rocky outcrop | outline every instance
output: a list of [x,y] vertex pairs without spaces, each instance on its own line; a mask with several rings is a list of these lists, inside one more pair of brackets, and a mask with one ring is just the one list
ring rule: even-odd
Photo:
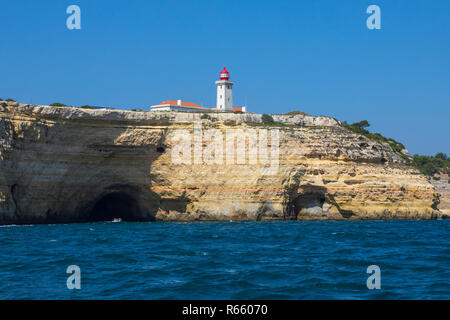
[[434,178],[430,178],[429,180],[435,188],[439,196],[439,200],[436,206],[439,211],[441,212],[444,217],[450,217],[450,179],[449,175],[441,173],[442,174],[436,175],[436,181]]
[[[328,117],[316,117],[305,115],[273,115],[276,122],[270,126],[264,125],[260,114],[157,112],[139,112],[116,110],[39,106],[0,101],[0,224],[90,221],[108,219],[117,216],[125,220],[193,221],[200,220],[366,219],[430,219],[442,217],[442,213],[437,209],[438,195],[427,179],[416,170],[404,164],[404,155],[398,154],[387,145],[380,144],[341,127],[338,121]],[[236,141],[234,151],[238,154],[246,154],[243,159],[229,155],[227,145],[229,134],[250,135],[250,144],[243,145]],[[190,148],[180,149],[180,144],[188,138]],[[267,158],[261,150],[266,144],[268,150]],[[223,149],[218,147],[223,140]]]

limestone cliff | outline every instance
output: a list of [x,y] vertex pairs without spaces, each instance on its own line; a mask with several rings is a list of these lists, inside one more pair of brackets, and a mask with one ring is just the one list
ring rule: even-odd
[[439,202],[437,206],[437,209],[445,216],[450,216],[450,179],[449,175],[441,173],[441,174],[437,175],[439,176],[439,180],[435,180],[431,178],[429,178],[429,180],[435,188],[439,194]]
[[[389,146],[377,143],[344,128],[333,118],[302,115],[278,115],[273,117],[276,122],[270,126],[263,126],[260,114],[157,112],[139,112],[101,109],[97,110],[63,107],[36,106],[0,101],[0,224],[87,221],[109,219],[110,212],[127,220],[183,221],[206,220],[361,219],[430,219],[444,216],[437,208],[439,197],[434,188],[416,169],[406,166],[402,156],[393,151]],[[225,137],[228,131],[242,129],[238,133],[268,129],[267,137],[269,153],[276,140],[270,134],[278,129],[279,143],[279,165],[272,174],[266,174],[261,161],[250,163],[250,155],[246,156],[244,163],[211,163],[202,152],[199,161],[194,159],[198,147],[193,146],[192,164],[174,163],[174,150],[180,142],[176,132],[193,133],[195,124],[201,125],[200,138],[201,152],[209,149],[211,139]],[[214,136],[206,140],[204,136],[208,129],[216,129]]]

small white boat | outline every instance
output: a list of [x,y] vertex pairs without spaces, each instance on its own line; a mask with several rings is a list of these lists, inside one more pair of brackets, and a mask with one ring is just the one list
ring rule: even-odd
[[120,222],[123,220],[120,218],[115,218],[111,221],[114,222]]

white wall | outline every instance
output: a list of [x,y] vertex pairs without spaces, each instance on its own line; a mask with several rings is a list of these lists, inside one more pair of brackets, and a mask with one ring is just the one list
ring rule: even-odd
[[217,104],[216,106],[218,110],[233,110],[233,103],[232,88],[233,82],[229,81],[218,81],[216,82],[217,88]]
[[[178,106],[172,105],[170,106],[151,106],[150,111],[179,111],[198,112],[205,111],[205,108],[192,107]],[[208,110],[207,108],[206,111]]]

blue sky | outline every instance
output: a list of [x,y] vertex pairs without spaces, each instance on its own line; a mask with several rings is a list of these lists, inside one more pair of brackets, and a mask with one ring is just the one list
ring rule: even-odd
[[[250,111],[261,113],[281,113],[298,109],[314,115],[327,115],[350,122],[366,119],[372,124],[371,130],[403,142],[411,153],[432,154],[441,151],[450,155],[449,141],[450,105],[450,1],[394,1],[323,1],[319,0],[273,1],[228,0],[224,1],[148,1],[58,0],[48,1],[0,0],[0,98],[12,98],[24,103],[49,104],[55,101],[77,106],[85,104],[125,108],[144,108],[168,99],[181,99],[211,107],[215,105],[215,82],[221,69],[226,66],[235,82],[234,91],[235,106],[247,105]],[[71,3],[81,7],[81,30],[67,30],[66,25],[66,9]],[[381,30],[369,30],[366,26],[366,9],[371,3],[381,7]]]

